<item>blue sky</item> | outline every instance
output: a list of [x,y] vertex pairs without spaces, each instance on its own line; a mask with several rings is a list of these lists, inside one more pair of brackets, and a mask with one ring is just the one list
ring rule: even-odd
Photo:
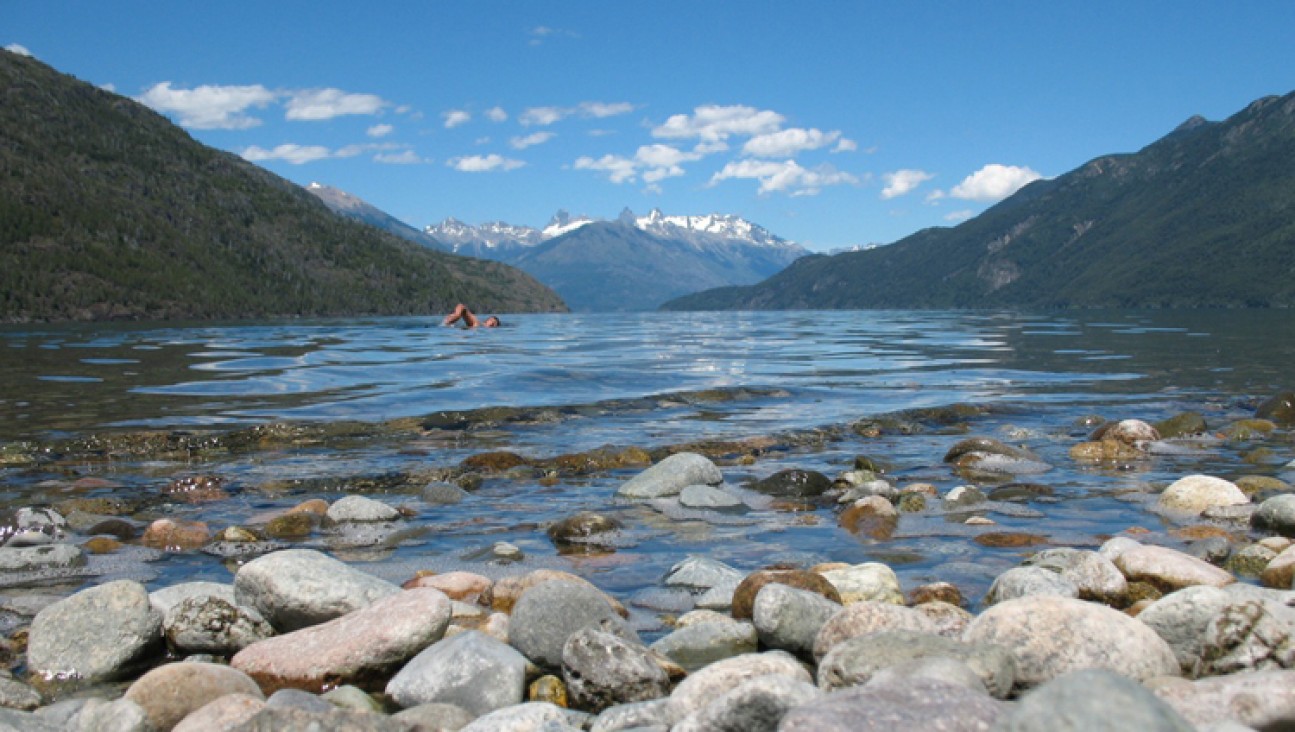
[[1295,2],[705,2],[275,2],[86,2],[0,0],[0,46],[23,50],[68,74],[151,104],[208,145],[236,152],[300,184],[317,181],[342,188],[418,227],[452,216],[471,223],[497,220],[542,227],[557,209],[612,219],[626,206],[641,214],[656,206],[669,214],[734,213],[815,250],[894,241],[921,228],[951,225],[983,210],[1031,178],[1056,176],[1102,154],[1137,151],[1194,114],[1221,120],[1259,97],[1295,90]]

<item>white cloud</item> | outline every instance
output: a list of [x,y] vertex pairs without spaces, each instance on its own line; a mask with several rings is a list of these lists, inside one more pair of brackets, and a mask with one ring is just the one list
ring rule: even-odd
[[369,127],[366,133],[369,137],[378,138],[391,134],[394,130],[394,126],[387,124],[380,124]]
[[301,90],[292,92],[286,106],[286,119],[297,121],[313,121],[326,120],[345,115],[373,115],[390,104],[376,95],[368,94],[348,93],[335,88]]
[[885,185],[881,193],[882,199],[890,199],[905,195],[915,189],[922,183],[933,178],[933,174],[918,169],[902,169],[882,175]]
[[768,110],[758,110],[749,106],[737,105],[729,106],[707,105],[697,107],[692,115],[680,114],[669,117],[666,122],[652,130],[653,137],[672,139],[687,138],[699,138],[707,142],[721,141],[732,135],[755,136],[768,134],[778,130],[785,119],[781,114]]
[[578,170],[592,170],[607,173],[611,181],[615,183],[621,183],[634,180],[637,174],[637,165],[633,160],[609,154],[597,159],[585,155],[576,160],[573,167]]
[[841,138],[835,147],[832,151],[834,153],[853,152],[858,150],[858,143],[847,138]]
[[447,161],[447,165],[461,172],[479,172],[510,171],[525,165],[523,161],[503,157],[497,154],[490,154],[485,156],[476,155],[472,156],[457,157]]
[[550,125],[572,116],[600,119],[625,114],[633,111],[634,105],[627,102],[618,102],[614,103],[585,101],[574,107],[547,106],[527,108],[518,119],[523,126],[545,126]]
[[529,108],[524,111],[519,119],[520,123],[525,126],[531,126],[533,125],[544,126],[550,125],[564,118],[568,112],[562,108],[549,106],[551,107],[537,107]]
[[247,129],[261,124],[261,120],[246,114],[250,108],[263,108],[275,100],[278,95],[261,85],[233,86],[204,85],[191,89],[173,89],[170,82],[160,82],[135,99],[159,112],[175,114],[181,126],[196,129]]
[[498,123],[506,121],[508,118],[508,114],[502,107],[496,106],[486,111],[485,114],[490,121]]
[[947,213],[943,218],[947,221],[952,222],[960,222],[972,218],[974,212],[969,209],[965,209]]
[[425,162],[419,155],[412,150],[407,149],[401,152],[382,153],[376,154],[373,161],[388,164],[416,164]]
[[970,175],[947,193],[954,198],[984,202],[995,202],[1011,195],[1027,184],[1042,177],[1039,173],[1027,167],[1009,166],[998,164],[988,164]]
[[610,103],[600,102],[584,102],[579,105],[578,110],[582,116],[601,119],[604,118],[626,114],[633,111],[634,105],[627,102]]
[[4,50],[5,50],[18,55],[28,57],[32,57],[32,54],[28,48],[17,43],[14,43],[4,46]]
[[290,143],[277,146],[271,150],[267,150],[258,146],[252,146],[245,149],[241,156],[250,161],[257,162],[268,160],[281,160],[296,165],[302,164],[332,157],[333,153],[325,146],[306,146]]
[[758,157],[787,157],[794,156],[801,152],[822,148],[836,141],[842,134],[838,131],[825,133],[817,129],[792,128],[758,135],[748,140],[742,148],[742,154]]
[[573,167],[580,170],[592,170],[606,173],[611,181],[615,183],[632,182],[640,176],[646,183],[654,184],[667,178],[683,176],[685,172],[682,163],[700,160],[704,155],[694,152],[685,152],[665,144],[654,144],[639,147],[633,158],[610,155],[606,155],[601,158],[582,157],[576,160]]
[[115,84],[109,82],[101,85],[100,84],[100,88],[107,92],[116,93],[117,90]]
[[529,33],[531,37],[528,45],[535,46],[539,46],[546,40],[552,37],[580,38],[578,34],[572,31],[540,25],[532,29]]
[[455,109],[449,110],[443,113],[444,125],[445,129],[452,129],[467,123],[471,120],[471,115],[468,111]]
[[823,187],[842,184],[858,184],[858,177],[826,165],[813,169],[807,169],[792,160],[780,162],[747,159],[728,163],[721,171],[713,174],[710,184],[715,185],[724,180],[732,178],[758,180],[760,184],[758,192],[762,194],[785,192],[792,196],[817,195]]
[[556,133],[545,131],[541,131],[522,137],[512,137],[509,144],[515,149],[520,150],[536,145],[542,144],[550,140],[557,135]]

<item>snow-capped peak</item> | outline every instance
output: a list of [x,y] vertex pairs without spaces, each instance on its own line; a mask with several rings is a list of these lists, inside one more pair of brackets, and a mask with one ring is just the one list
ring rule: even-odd
[[724,214],[694,215],[667,215],[654,207],[647,216],[635,218],[636,227],[646,232],[669,237],[684,238],[699,244],[704,240],[724,240],[757,246],[783,248],[798,246],[738,216]]
[[583,215],[574,218],[565,210],[558,210],[546,227],[542,230],[543,238],[548,239],[570,232],[595,221],[591,218]]

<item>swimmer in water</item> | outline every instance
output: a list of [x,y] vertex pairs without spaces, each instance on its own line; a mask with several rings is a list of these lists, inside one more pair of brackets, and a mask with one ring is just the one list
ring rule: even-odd
[[489,328],[498,327],[502,324],[497,317],[491,316],[482,321],[478,319],[472,311],[460,302],[455,308],[443,321],[443,326],[450,326],[461,320],[466,328],[471,328],[484,327]]

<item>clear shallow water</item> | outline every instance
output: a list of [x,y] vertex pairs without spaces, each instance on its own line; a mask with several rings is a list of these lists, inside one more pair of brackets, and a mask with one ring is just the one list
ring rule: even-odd
[[[1149,489],[1191,472],[1282,475],[1294,455],[1285,432],[1268,439],[1273,458],[1243,462],[1255,445],[1222,444],[1117,469],[1075,465],[1065,453],[1085,432],[1075,421],[1086,415],[1157,420],[1188,409],[1204,413],[1212,429],[1252,413],[1256,401],[1295,384],[1295,312],[1118,313],[797,312],[508,316],[501,330],[442,329],[433,319],[385,319],[164,327],[143,325],[9,327],[0,331],[0,441],[50,442],[93,433],[147,430],[228,431],[268,422],[378,422],[488,407],[553,407],[552,418],[337,444],[198,458],[15,465],[0,472],[9,504],[55,503],[61,487],[79,477],[101,477],[119,485],[110,491],[149,496],[175,476],[215,473],[235,489],[234,499],[200,506],[150,504],[141,520],[162,515],[204,519],[214,527],[253,524],[309,496],[264,488],[277,481],[308,478],[325,499],[342,495],[353,477],[449,468],[472,454],[504,448],[536,459],[609,446],[653,448],[703,439],[736,439],[836,427],[826,442],[777,449],[748,465],[725,465],[726,479],[735,486],[785,467],[814,468],[834,478],[862,453],[890,464],[894,482],[927,481],[944,491],[968,481],[940,462],[946,449],[967,433],[993,435],[1034,449],[1054,469],[1027,479],[1049,486],[1055,495],[1024,510],[990,514],[999,527],[1049,535],[1055,543],[1092,544],[1102,535],[1141,525],[1174,544],[1171,527],[1144,510]],[[975,531],[934,512],[904,517],[896,539],[864,541],[839,529],[830,506],[799,515],[758,505],[739,517],[698,514],[616,501],[613,490],[635,469],[558,477],[557,481],[493,476],[457,507],[427,507],[408,489],[375,496],[411,508],[410,536],[362,551],[344,550],[373,572],[404,580],[416,567],[464,565],[463,556],[499,540],[514,542],[529,556],[520,567],[476,566],[496,573],[543,565],[571,569],[628,598],[655,586],[664,570],[688,553],[705,553],[748,570],[778,560],[889,561],[909,586],[934,579],[954,580],[974,600],[993,575],[1020,560],[1020,550],[988,550],[971,542]],[[547,523],[584,508],[611,512],[628,524],[618,551],[581,557],[559,556],[542,531]],[[951,428],[865,438],[846,427],[870,415],[956,403],[990,405],[995,411]],[[210,556],[191,552],[148,563],[152,583],[197,576],[228,580],[228,569]],[[338,550],[329,536],[316,536],[315,546]]]

